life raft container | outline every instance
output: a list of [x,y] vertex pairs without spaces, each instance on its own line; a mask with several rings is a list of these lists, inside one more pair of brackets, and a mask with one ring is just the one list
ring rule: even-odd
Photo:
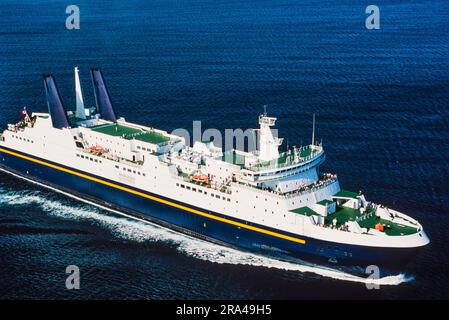
[[379,231],[384,232],[385,226],[382,224],[378,223],[375,225],[375,229]]

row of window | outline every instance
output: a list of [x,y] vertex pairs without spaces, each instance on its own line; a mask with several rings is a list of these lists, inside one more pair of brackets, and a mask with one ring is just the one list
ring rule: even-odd
[[80,154],[76,154],[77,157],[84,159],[89,160],[93,162],[100,163],[102,163],[102,161],[96,158],[88,157],[90,156]]
[[[196,192],[198,192],[206,195],[209,193],[206,191],[201,190],[203,189],[197,189],[197,188],[182,184],[178,183],[176,183],[176,186],[179,187]],[[231,199],[217,194],[210,193],[211,197],[216,197],[214,198],[225,200],[229,202],[231,202]],[[273,213],[274,215],[274,210],[270,210],[272,215]],[[268,211],[269,210],[265,209],[265,212],[268,213]],[[254,209],[256,209],[256,206],[254,206]],[[285,217],[286,217],[285,213],[284,216]],[[258,196],[255,197],[258,198]],[[267,199],[264,200],[267,201]],[[279,204],[279,202],[276,203]],[[236,202],[238,203],[237,200]]]
[[[146,174],[144,173],[139,172],[141,171],[132,170],[128,168],[122,167],[123,171],[127,171],[127,172],[139,175],[146,176]],[[117,169],[119,169],[121,168],[117,165],[115,165],[116,170]]]
[[[296,202],[294,201],[292,201],[292,205],[295,205]],[[301,200],[300,198],[299,203],[302,203],[302,199]],[[310,199],[306,198],[306,202],[308,202],[308,200]],[[257,194],[255,198],[258,199],[259,197],[258,198]],[[276,204],[279,204],[279,201],[277,201]],[[265,198],[265,201],[267,201],[267,198]],[[238,192],[237,190],[236,192]]]
[[[295,205],[296,201],[292,201],[292,205]],[[254,197],[257,199],[259,199],[259,196],[257,195]],[[308,196],[306,199],[306,202],[310,201],[309,200]],[[299,203],[302,203],[302,199],[301,200],[300,198]],[[236,193],[238,193],[238,190],[235,190]],[[276,204],[279,204],[279,201],[277,201]],[[267,201],[267,198],[265,198],[265,201]]]
[[[98,159],[90,157],[86,155],[75,154],[77,155],[75,156],[82,158],[82,159],[86,159],[94,162],[101,163],[102,163],[102,161]],[[123,171],[125,171],[139,175],[147,176],[145,175],[147,174],[143,173],[139,172],[141,171],[132,170],[128,168],[123,167]],[[120,168],[117,164],[115,167],[115,168],[119,169]]]
[[26,142],[33,143],[35,142],[32,140],[20,137],[21,136],[12,135],[12,139],[13,138]]
[[147,151],[151,152],[150,148],[142,147],[144,146],[140,147],[142,146],[137,146],[137,149],[140,150]]
[[[202,194],[206,195],[209,193],[206,191],[201,190],[203,189],[197,189],[197,188],[182,184],[176,183],[176,186],[179,187],[196,192],[202,193]],[[231,202],[231,199],[223,196],[217,195],[219,194],[210,193],[210,196],[219,199],[225,200],[229,202]]]

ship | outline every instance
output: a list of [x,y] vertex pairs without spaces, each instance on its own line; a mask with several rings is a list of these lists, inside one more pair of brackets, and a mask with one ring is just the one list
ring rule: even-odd
[[283,142],[274,131],[277,119],[264,112],[258,116],[257,145],[254,151],[223,150],[211,141],[195,141],[192,145],[183,137],[153,127],[136,124],[117,116],[101,70],[90,68],[95,104],[90,107],[85,107],[78,71],[75,67],[75,86],[76,110],[70,111],[65,107],[54,77],[50,75],[43,76],[48,112],[29,112],[24,106],[20,121],[6,126],[0,137],[0,166],[1,170],[118,210],[123,213],[200,239],[259,254],[297,261],[321,261],[332,264],[365,266],[372,264],[380,266],[402,265],[430,242],[421,224],[410,216],[366,199],[365,194],[341,188],[336,173],[321,172],[320,167],[325,159],[323,144],[316,141],[314,133],[310,145],[288,147],[281,153],[280,148]]

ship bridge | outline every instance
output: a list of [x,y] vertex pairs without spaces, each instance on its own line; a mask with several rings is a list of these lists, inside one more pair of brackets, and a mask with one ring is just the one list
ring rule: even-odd
[[313,184],[319,180],[317,167],[325,160],[325,154],[322,145],[314,144],[314,136],[312,144],[298,148],[296,146],[280,154],[278,148],[282,142],[282,139],[276,138],[271,128],[277,119],[264,114],[259,117],[260,128],[256,130],[259,134],[258,149],[254,152],[245,152],[237,150],[231,150],[224,153],[215,160],[220,160],[235,167],[237,171],[233,177],[234,181],[247,185],[261,189],[265,189],[283,193],[295,192],[300,189]]

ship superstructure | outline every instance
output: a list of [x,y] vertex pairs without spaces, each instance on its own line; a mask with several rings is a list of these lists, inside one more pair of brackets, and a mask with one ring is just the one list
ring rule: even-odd
[[272,130],[277,119],[264,113],[259,116],[258,146],[256,151],[229,150],[224,152],[211,141],[196,141],[192,147],[186,144],[185,138],[154,128],[131,123],[116,115],[102,73],[97,68],[91,71],[96,107],[85,108],[77,68],[75,72],[76,113],[66,111],[53,76],[44,76],[44,80],[49,112],[28,114],[24,108],[24,119],[16,124],[10,124],[0,137],[0,164],[4,169],[124,210],[129,213],[198,237],[245,249],[296,258],[320,257],[334,261],[362,261],[389,262],[407,255],[430,242],[419,222],[404,214],[368,201],[362,193],[341,189],[336,173],[322,173],[319,168],[325,159],[324,149],[313,137],[310,145],[290,148],[284,152],[278,152],[283,142]]

